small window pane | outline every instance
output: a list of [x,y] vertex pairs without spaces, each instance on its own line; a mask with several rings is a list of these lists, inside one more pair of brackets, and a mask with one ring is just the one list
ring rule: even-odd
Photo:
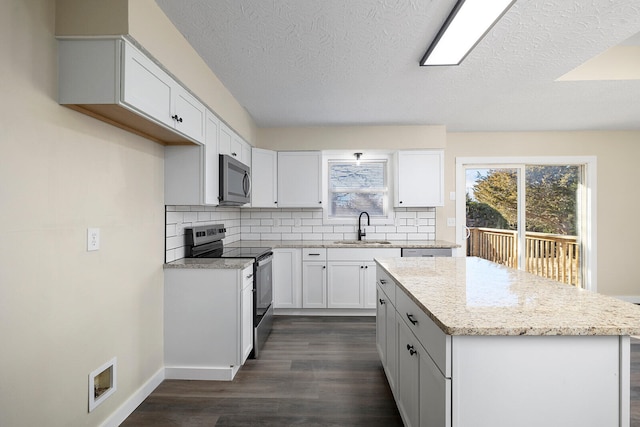
[[373,217],[387,217],[388,196],[386,172],[386,161],[371,161],[363,162],[359,165],[353,161],[329,161],[329,198],[330,206],[329,217],[357,217],[361,212],[366,211]]
[[383,162],[370,163],[368,162],[357,165],[354,163],[330,162],[330,176],[329,178],[332,190],[338,190],[348,188],[360,189],[367,188],[376,188],[381,189],[385,187],[385,166]]
[[358,216],[361,212],[366,211],[371,216],[385,216],[384,203],[384,193],[354,193],[334,192],[331,195],[330,207],[331,205],[331,216],[342,217],[349,217]]

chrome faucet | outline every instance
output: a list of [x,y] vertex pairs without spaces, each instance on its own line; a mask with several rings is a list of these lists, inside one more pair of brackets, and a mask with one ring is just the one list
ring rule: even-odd
[[362,240],[362,237],[366,236],[366,231],[362,229],[361,224],[361,219],[363,214],[366,214],[367,218],[367,224],[369,227],[370,223],[370,219],[369,214],[365,211],[364,211],[360,213],[358,221],[358,236],[357,240]]

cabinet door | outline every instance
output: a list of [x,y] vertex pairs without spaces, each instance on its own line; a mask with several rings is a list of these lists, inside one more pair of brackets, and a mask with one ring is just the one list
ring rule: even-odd
[[323,262],[303,262],[303,279],[302,277],[303,308],[327,308],[327,285],[326,264]]
[[397,319],[398,331],[398,358],[397,401],[398,409],[403,419],[405,426],[410,427],[415,427],[419,426],[419,383],[420,379],[419,374],[419,369],[420,365],[418,349],[420,345],[414,336],[405,324],[403,320]]
[[243,163],[245,163],[244,159],[243,158],[242,143],[235,133],[235,132],[231,131],[231,137],[230,150],[231,156],[232,156],[237,159]]
[[205,124],[206,110],[205,106],[187,91],[184,88],[177,86],[174,92],[174,101],[173,112],[175,128],[187,136],[197,141],[201,142],[205,142]]
[[390,388],[395,396],[397,392],[398,364],[399,345],[398,344],[398,333],[396,319],[396,310],[389,302],[386,306],[386,337],[387,341],[386,346],[386,369],[387,377]]
[[376,299],[376,266],[375,262],[371,261],[363,262],[364,268],[363,276],[362,279],[362,283],[364,294],[363,300],[364,308],[374,308],[377,306]]
[[[242,291],[241,304],[241,314],[242,312],[241,325],[242,334],[241,343],[241,364],[245,364],[244,363],[251,352],[253,348],[253,280],[250,280],[248,284],[247,283]],[[242,274],[252,274],[252,269],[247,269],[242,272]]]
[[328,296],[328,302],[327,306],[330,308],[361,308],[364,306],[363,299],[364,294],[362,284],[362,279],[364,267],[364,263],[357,261],[330,261],[328,264],[327,292]]
[[419,418],[421,427],[451,427],[451,380],[445,378],[429,356],[422,350],[419,358],[420,362],[419,369],[420,385]]
[[219,187],[219,168],[218,145],[218,139],[220,122],[214,114],[207,110],[206,118],[204,156],[204,203],[208,205],[218,205]]
[[321,161],[321,152],[309,151],[307,152],[278,152],[278,207],[322,207],[322,203],[321,190],[322,186],[321,179],[322,174]]
[[[232,136],[233,132],[222,122],[220,122],[219,137],[218,143],[219,145],[219,154],[232,155],[231,149],[232,145]],[[235,157],[237,158],[237,152]]]
[[174,129],[174,121],[172,117],[172,106],[173,92],[178,85],[175,81],[151,60],[129,44],[124,44],[124,81],[122,85],[122,98],[123,102],[133,107],[142,113]]
[[395,207],[431,207],[444,205],[443,164],[443,150],[426,150],[424,151],[400,151],[396,153],[396,160]]
[[251,167],[252,163],[252,146],[244,140],[240,139],[240,143],[241,149],[240,147],[241,155],[241,162],[242,162],[246,165]]
[[274,249],[273,270],[272,274],[273,280],[274,304],[274,308],[302,308],[302,293],[301,258],[300,249]]
[[263,149],[252,148],[252,163],[251,167],[252,185],[252,207],[265,207],[272,208],[277,207],[277,152]]
[[387,346],[387,335],[386,331],[387,325],[387,308],[389,305],[387,299],[382,290],[376,288],[377,293],[376,316],[376,345],[379,356],[385,371],[387,367],[386,361]]

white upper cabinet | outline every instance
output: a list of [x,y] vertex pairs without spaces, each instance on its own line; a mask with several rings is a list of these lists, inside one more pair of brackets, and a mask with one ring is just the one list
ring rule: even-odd
[[251,145],[246,142],[223,122],[220,123],[219,144],[219,153],[231,156],[246,165],[251,167]]
[[220,122],[216,116],[211,112],[207,110],[205,133],[204,162],[204,204],[209,205],[218,205],[219,187],[219,152],[218,143],[220,126]]
[[444,155],[443,150],[423,150],[419,151],[398,151],[395,155],[395,170],[396,174],[394,197],[394,207],[435,207],[444,205],[444,181],[443,177]]
[[111,39],[59,39],[59,103],[155,141],[170,145],[204,143],[206,107],[148,56],[126,40],[120,37]]
[[251,173],[252,171],[252,207],[256,207],[273,208],[278,207],[277,198],[277,152],[273,151],[256,148],[252,148]]
[[322,159],[321,152],[317,151],[282,151],[278,153],[278,178],[277,183],[278,199],[278,207],[313,207],[318,208],[322,207]]
[[205,146],[165,146],[165,205],[218,205],[219,184],[218,137],[220,122],[212,112],[206,111],[206,121]]

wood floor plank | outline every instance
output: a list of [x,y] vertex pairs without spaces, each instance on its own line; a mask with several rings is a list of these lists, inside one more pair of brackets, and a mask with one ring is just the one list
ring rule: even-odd
[[[218,381],[190,381],[166,380],[122,423],[124,427],[265,426],[303,426],[307,427],[346,426],[388,427],[403,426],[375,348],[375,319],[371,317],[311,317],[275,316],[273,332],[266,343],[260,359],[247,361],[232,382]],[[631,338],[631,427],[640,427],[640,339]]]
[[166,380],[122,423],[123,427],[168,426],[326,426],[403,426],[375,348],[375,317],[339,317],[275,316],[273,329],[258,360],[248,360],[232,382],[216,381],[190,381]]

